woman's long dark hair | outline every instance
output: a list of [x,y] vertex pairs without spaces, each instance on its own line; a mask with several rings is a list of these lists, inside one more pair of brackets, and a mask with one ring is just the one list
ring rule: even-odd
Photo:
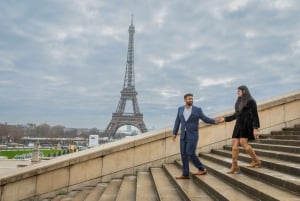
[[250,100],[254,100],[253,99],[249,90],[247,86],[243,85],[238,87],[239,88],[237,89],[242,91],[242,96],[237,98],[235,105],[235,111],[237,112],[241,112],[242,110],[247,104]]

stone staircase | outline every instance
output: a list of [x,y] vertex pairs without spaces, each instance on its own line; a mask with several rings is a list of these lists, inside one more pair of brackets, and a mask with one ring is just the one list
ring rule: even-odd
[[[271,134],[263,135],[257,140],[251,144],[262,161],[262,168],[248,168],[244,166],[252,160],[241,147],[240,151],[239,164],[241,168],[241,174],[225,174],[231,164],[231,146],[226,146],[221,150],[212,150],[211,153],[200,153],[201,162],[207,167],[208,175],[199,176],[191,175],[191,179],[187,180],[177,180],[173,177],[181,175],[181,171],[182,165],[180,161],[176,161],[170,164],[164,164],[163,167],[156,167],[150,168],[148,172],[138,172],[137,175],[126,175],[120,179],[113,179],[108,183],[100,183],[95,186],[88,186],[72,191],[67,194],[60,194],[52,198],[46,198],[41,201],[136,201],[176,201],[191,200],[195,201],[218,200],[225,200],[242,201],[255,200],[270,201],[281,200],[285,201],[294,200],[300,200],[300,125],[296,125],[292,128],[286,128],[279,132],[271,132]],[[191,164],[191,172],[198,171]]]

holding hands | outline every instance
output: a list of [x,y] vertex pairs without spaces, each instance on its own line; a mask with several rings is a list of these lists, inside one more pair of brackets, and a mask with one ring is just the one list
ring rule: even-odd
[[221,117],[216,119],[216,124],[222,123],[226,120],[225,119],[224,117]]

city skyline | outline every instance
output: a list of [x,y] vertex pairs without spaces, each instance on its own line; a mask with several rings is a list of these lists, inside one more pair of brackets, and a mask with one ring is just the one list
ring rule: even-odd
[[300,13],[300,2],[291,0],[267,0],[262,2],[257,0],[236,0],[225,3],[219,0],[193,2],[195,1],[150,1],[138,2],[125,0],[121,3],[91,0],[87,1],[38,1],[31,0],[24,2],[0,2],[0,33],[2,40],[0,44],[0,123],[21,124],[32,123],[36,124],[47,123],[52,126],[61,125],[72,128],[94,128],[105,129],[117,107],[124,78],[128,40],[128,27],[132,13],[134,14],[135,34],[135,69],[136,87],[140,109],[144,116],[144,121],[148,128],[160,128],[172,126],[178,107],[183,104],[183,95],[187,92],[194,93],[195,104],[202,107],[205,114],[210,115],[232,109],[236,98],[236,89],[239,85],[247,84],[257,102],[298,90],[300,85],[300,31],[299,27]]

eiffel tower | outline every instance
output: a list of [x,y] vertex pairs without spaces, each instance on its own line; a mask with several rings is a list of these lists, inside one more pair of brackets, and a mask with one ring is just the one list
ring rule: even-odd
[[[122,126],[127,125],[131,125],[139,129],[142,133],[147,132],[146,126],[143,120],[143,114],[140,112],[137,99],[137,93],[135,89],[134,70],[134,38],[135,28],[133,24],[133,15],[131,19],[131,24],[129,27],[129,39],[127,57],[126,69],[124,83],[123,88],[121,92],[121,96],[116,112],[112,114],[112,119],[106,128],[105,132],[104,132],[106,136],[110,137],[114,137],[117,130]],[[125,113],[126,101],[132,101],[133,113]]]

